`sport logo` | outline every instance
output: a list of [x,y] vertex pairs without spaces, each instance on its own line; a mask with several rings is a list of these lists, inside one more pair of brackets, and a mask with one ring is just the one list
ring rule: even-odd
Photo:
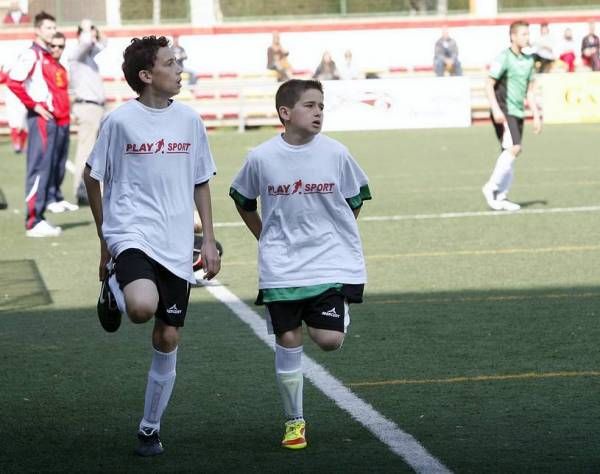
[[321,315],[329,317],[338,318],[341,316],[336,312],[335,307],[332,307],[332,309],[325,311],[322,312]]
[[190,154],[191,143],[175,142],[170,142],[166,145],[164,138],[163,138],[155,142],[136,144],[138,143],[127,143],[126,146],[125,154],[130,155],[148,155],[161,153],[174,154]]
[[176,304],[174,304],[174,305],[166,309],[166,312],[169,314],[173,314],[178,315],[182,313],[182,310],[178,309]]
[[283,184],[277,185],[271,184],[267,185],[267,194],[271,196],[275,196],[299,194],[332,194],[336,183],[327,182],[317,183],[304,183],[300,178],[292,184]]

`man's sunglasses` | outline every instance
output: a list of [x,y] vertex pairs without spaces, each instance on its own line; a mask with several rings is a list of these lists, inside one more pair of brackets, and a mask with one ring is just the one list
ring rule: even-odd
[[65,49],[65,45],[64,44],[60,45],[55,44],[51,44],[50,47],[52,48],[56,48]]

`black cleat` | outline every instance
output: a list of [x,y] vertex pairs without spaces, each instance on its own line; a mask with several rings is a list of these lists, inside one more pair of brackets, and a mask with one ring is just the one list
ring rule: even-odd
[[138,431],[137,435],[139,442],[138,446],[135,451],[136,454],[143,457],[148,457],[162,454],[164,450],[160,439],[158,430],[153,428],[145,427]]
[[117,331],[121,323],[121,314],[119,310],[115,299],[109,287],[108,280],[111,273],[107,273],[107,275],[102,282],[101,290],[97,305],[97,312],[100,323],[104,330],[111,333]]

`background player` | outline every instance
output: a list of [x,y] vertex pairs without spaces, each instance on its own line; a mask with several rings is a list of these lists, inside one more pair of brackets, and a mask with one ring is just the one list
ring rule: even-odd
[[[366,275],[364,259],[356,220],[364,200],[371,199],[366,176],[345,147],[337,141],[320,134],[323,121],[323,91],[320,81],[291,80],[281,85],[276,95],[276,107],[286,132],[265,142],[250,152],[242,168],[233,181],[230,193],[242,218],[259,243],[259,293],[257,304],[265,303],[269,332],[276,334],[275,357],[275,371],[287,420],[282,446],[291,450],[307,447],[303,414],[303,377],[301,363],[303,348],[302,320],[306,323],[310,337],[325,351],[341,348],[349,320],[348,302],[361,302]],[[256,212],[258,196],[261,200],[261,216]]]
[[[216,170],[202,121],[193,109],[171,100],[181,89],[181,69],[165,37],[148,36],[141,39],[135,37],[124,52],[123,72],[128,83],[139,95],[138,99],[129,101],[112,112],[102,124],[99,136],[84,171],[84,179],[100,242],[101,251],[99,272],[103,283],[99,306],[115,297],[122,303],[118,306],[135,323],[144,323],[156,316],[152,335],[153,355],[147,383],[143,417],[139,425],[137,453],[143,457],[161,454],[163,449],[159,434],[161,417],[169,401],[175,380],[179,328],[183,326],[188,304],[190,284],[196,283],[192,269],[193,235],[193,199],[201,217],[204,235],[201,252],[205,278],[210,279],[218,273],[220,265],[213,229],[209,180]],[[116,331],[120,321],[119,311],[98,311],[103,326]],[[109,277],[110,293],[106,285],[107,265],[112,255],[115,271]],[[101,197],[100,182],[104,183],[104,195]]]
[[487,183],[483,186],[482,190],[488,206],[494,210],[516,211],[520,209],[519,205],[506,199],[514,177],[514,162],[521,150],[524,116],[525,98],[533,114],[533,127],[536,134],[541,131],[541,116],[535,100],[533,79],[534,63],[533,57],[524,53],[523,49],[529,45],[529,25],[521,20],[510,24],[510,34],[511,46],[500,54],[492,64],[486,84],[486,91],[491,107],[491,115],[496,134],[501,144],[502,152],[498,158],[494,169]]

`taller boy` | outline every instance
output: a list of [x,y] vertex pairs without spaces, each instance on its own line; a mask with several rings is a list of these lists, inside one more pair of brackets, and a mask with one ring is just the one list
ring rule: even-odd
[[[287,420],[282,446],[293,450],[306,447],[305,424],[303,416],[303,377],[301,363],[303,348],[302,320],[307,326],[309,335],[322,350],[331,351],[341,347],[349,321],[348,303],[361,302],[366,276],[365,264],[356,220],[364,200],[371,199],[367,177],[342,144],[320,133],[323,121],[323,91],[320,81],[291,80],[281,85],[276,95],[276,107],[285,132],[260,145],[250,152],[245,163],[233,182],[230,193],[242,218],[259,243],[259,293],[257,304],[265,303],[269,333],[276,334],[275,371]],[[256,211],[260,196],[262,219]]]
[[514,165],[516,158],[521,151],[524,118],[525,114],[524,105],[526,98],[533,115],[533,127],[536,134],[541,131],[541,117],[535,101],[533,83],[534,59],[522,51],[529,43],[529,26],[526,22],[518,21],[511,24],[509,30],[511,46],[502,52],[491,65],[486,91],[491,108],[491,115],[496,134],[501,144],[502,152],[498,158],[494,169],[487,183],[483,186],[482,190],[488,206],[494,210],[516,211],[520,209],[519,205],[506,199],[514,177]]
[[[206,279],[210,279],[218,273],[220,264],[213,231],[209,181],[216,170],[209,148],[205,129],[196,111],[169,99],[180,92],[182,70],[165,37],[134,38],[124,52],[123,72],[128,83],[139,95],[138,99],[129,101],[108,115],[101,127],[99,136],[86,165],[84,179],[100,242],[100,278],[104,281],[99,306],[101,324],[109,331],[117,330],[120,322],[120,313],[113,310],[102,311],[102,305],[116,297],[121,311],[126,312],[133,323],[144,323],[156,316],[152,335],[153,355],[147,383],[143,418],[139,424],[137,454],[144,456],[160,454],[163,450],[159,435],[161,417],[169,401],[175,380],[179,328],[183,326],[188,304],[190,284],[196,283],[192,268],[193,244],[193,200],[202,220],[204,236],[201,252]],[[107,265],[112,256],[116,273],[111,272],[107,287]],[[103,197],[100,188],[100,182],[104,182]]]

